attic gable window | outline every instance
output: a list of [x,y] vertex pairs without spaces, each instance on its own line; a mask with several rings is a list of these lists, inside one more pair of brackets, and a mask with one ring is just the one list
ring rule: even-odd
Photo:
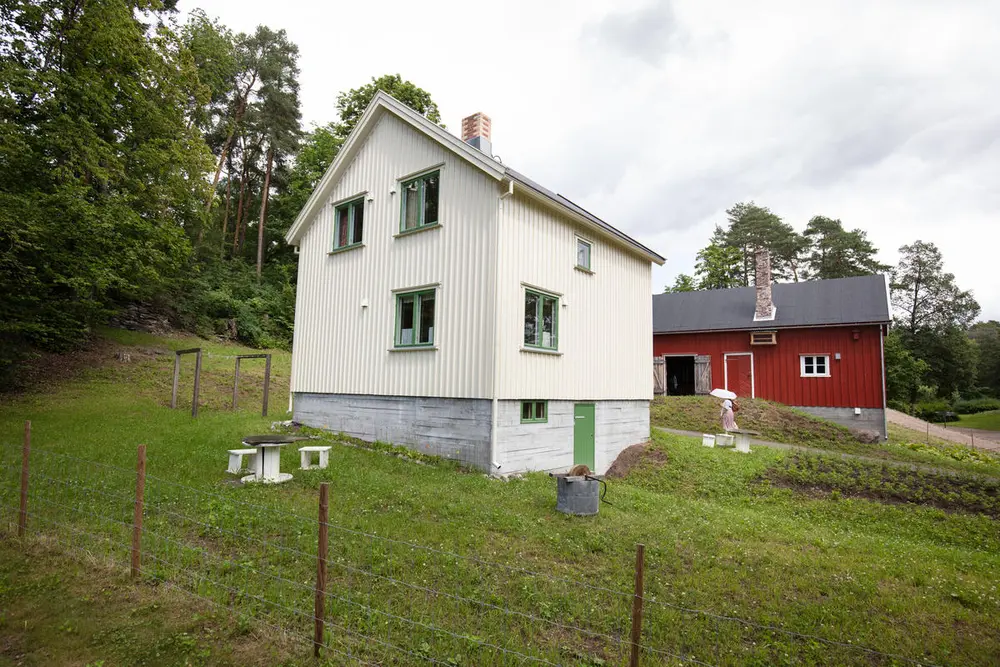
[[587,271],[592,271],[591,261],[592,251],[592,243],[577,236],[577,259],[576,264],[577,268]]
[[557,297],[532,290],[526,288],[525,293],[524,342],[525,347],[558,350],[558,311],[559,301]]
[[412,231],[437,224],[438,222],[440,171],[434,171],[401,183],[402,192],[400,232]]
[[829,355],[800,355],[800,365],[801,377],[830,377]]
[[334,250],[360,245],[363,238],[364,216],[364,196],[355,200],[341,204],[335,207]]

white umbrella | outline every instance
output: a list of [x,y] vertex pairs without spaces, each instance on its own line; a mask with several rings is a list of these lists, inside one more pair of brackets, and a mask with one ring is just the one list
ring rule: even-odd
[[728,399],[732,400],[737,398],[737,395],[733,392],[726,390],[727,389],[715,388],[710,393],[711,396],[723,399]]

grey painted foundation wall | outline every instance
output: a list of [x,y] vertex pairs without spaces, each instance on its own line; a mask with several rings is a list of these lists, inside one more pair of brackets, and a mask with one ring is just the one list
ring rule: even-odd
[[861,408],[861,414],[856,416],[854,408],[809,407],[797,406],[791,406],[796,409],[850,428],[876,431],[886,437],[885,414],[884,409]]
[[492,401],[484,399],[464,399],[304,393],[294,393],[293,421],[309,426],[342,433],[368,441],[381,441],[409,447],[419,452],[462,461],[485,470],[489,467]]
[[[501,473],[523,472],[529,470],[563,470],[573,466],[574,426],[574,401],[548,401],[548,422],[524,424],[520,422],[520,401],[498,401],[497,439],[493,454],[499,470],[490,465],[492,401],[485,399],[428,398],[302,393],[294,393],[294,421],[313,427],[338,432],[369,441],[377,440],[410,447],[420,452],[463,461],[481,469]],[[595,401],[595,472],[603,473],[625,447],[649,440],[649,401]]]

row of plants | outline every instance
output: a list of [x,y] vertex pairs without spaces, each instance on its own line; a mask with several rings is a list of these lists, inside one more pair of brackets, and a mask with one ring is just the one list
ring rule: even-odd
[[867,462],[798,453],[783,459],[767,470],[763,477],[776,485],[803,490],[830,492],[831,497],[847,496],[868,498],[888,502],[910,503],[981,514],[1000,519],[1000,480],[953,474],[945,474],[898,466],[872,464]]
[[952,400],[936,399],[920,401],[912,405],[905,402],[889,401],[889,407],[915,416],[924,420],[934,422],[959,421],[958,415],[967,415],[1000,410],[1000,399],[985,397],[962,399],[956,398]]

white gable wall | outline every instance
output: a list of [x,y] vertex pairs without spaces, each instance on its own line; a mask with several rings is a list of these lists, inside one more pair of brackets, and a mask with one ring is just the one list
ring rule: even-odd
[[[292,392],[471,398],[492,397],[493,291],[498,182],[389,113],[384,113],[300,240],[292,379]],[[426,286],[438,282],[434,339],[438,350],[392,352],[395,321],[395,289]],[[399,236],[400,208],[399,179],[441,164],[439,228]],[[333,204],[366,193],[364,247],[328,255],[333,243]]]
[[[511,400],[556,399],[583,401],[652,399],[651,364],[652,352],[651,261],[632,253],[520,193],[515,185],[514,196],[502,199],[500,217],[498,339],[498,398]],[[558,355],[523,351],[524,284],[559,295]],[[592,242],[592,275],[576,269],[576,235]]]

